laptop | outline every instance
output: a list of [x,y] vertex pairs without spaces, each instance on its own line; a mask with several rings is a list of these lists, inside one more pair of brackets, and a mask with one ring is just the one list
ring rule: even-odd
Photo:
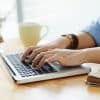
[[22,63],[20,60],[20,56],[21,58],[22,53],[11,53],[13,54],[3,55],[2,57],[4,61],[6,64],[6,66],[11,75],[13,79],[17,84],[21,84],[33,82],[45,80],[58,78],[65,77],[73,76],[78,75],[88,74],[90,72],[90,68],[83,67],[82,65],[80,66],[76,66],[72,68],[71,66],[71,68],[69,67],[61,66],[60,64],[56,63],[47,63],[43,65],[41,69],[37,69],[35,68],[30,64]]

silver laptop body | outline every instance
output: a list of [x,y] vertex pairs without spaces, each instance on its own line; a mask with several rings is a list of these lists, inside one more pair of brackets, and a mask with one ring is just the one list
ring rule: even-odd
[[4,61],[7,65],[6,66],[10,73],[10,74],[15,81],[16,83],[21,84],[32,82],[34,82],[44,80],[59,78],[63,77],[67,77],[71,76],[80,75],[86,74],[90,72],[90,68],[88,68],[81,66],[77,67],[76,65],[74,68],[70,68],[61,66],[58,64],[57,63],[53,64],[47,64],[43,66],[44,69],[41,68],[41,70],[37,70],[33,67],[30,65],[25,65],[21,62],[20,61],[19,56],[20,58],[20,54],[16,53],[17,54],[13,53],[15,54],[4,55],[2,56]]

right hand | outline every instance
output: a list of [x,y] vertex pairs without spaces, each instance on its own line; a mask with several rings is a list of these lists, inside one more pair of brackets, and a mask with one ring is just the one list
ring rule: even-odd
[[24,53],[21,58],[21,61],[24,62],[26,58],[28,62],[31,63],[32,63],[32,62],[36,56],[42,52],[45,52],[49,50],[49,49],[53,49],[57,48],[62,49],[67,48],[65,47],[69,46],[70,42],[69,39],[62,37],[60,37],[60,38],[50,43],[42,45],[36,46],[32,46],[27,49]]

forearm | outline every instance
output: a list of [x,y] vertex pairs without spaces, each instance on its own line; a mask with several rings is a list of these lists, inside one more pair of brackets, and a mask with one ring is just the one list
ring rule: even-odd
[[86,56],[87,62],[94,63],[100,63],[100,47],[98,47],[94,48],[85,49],[86,51]]
[[[77,38],[78,36],[78,45],[77,49],[80,49],[94,47],[95,45],[95,41],[94,40],[89,34],[85,33],[81,32],[83,33],[78,33]],[[47,44],[49,45],[45,45],[48,47],[57,48],[65,49],[63,48],[69,48],[71,43],[71,41],[67,35],[64,37],[62,36],[57,39],[56,40],[49,43]],[[73,34],[74,34],[74,33],[73,32]]]

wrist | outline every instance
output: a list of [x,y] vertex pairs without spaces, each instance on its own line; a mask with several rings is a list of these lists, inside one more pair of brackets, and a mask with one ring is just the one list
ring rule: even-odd
[[89,61],[89,57],[87,55],[88,51],[85,49],[79,49],[74,51],[77,51],[78,57],[79,58],[75,58],[79,60],[80,63],[81,61],[81,64],[86,63],[90,62]]
[[48,48],[46,49],[51,49],[58,48],[63,49],[67,48],[70,44],[70,40],[67,38],[64,37],[60,37],[55,40],[47,44],[40,45],[43,47]]
[[99,47],[95,48],[91,48],[87,49],[87,54],[88,62],[93,63],[100,63],[100,50],[97,48]]
[[92,61],[92,54],[90,50],[88,49],[84,49],[83,52],[84,50],[85,60],[86,63],[91,63]]
[[76,49],[78,46],[79,41],[77,35],[73,34],[69,34],[67,35],[62,35],[62,37],[67,37],[65,38],[69,39],[70,43],[69,47],[65,47],[71,49]]
[[65,37],[62,37],[62,36],[56,41],[58,41],[58,45],[62,48],[64,49],[69,47],[70,46],[70,42],[69,38]]

